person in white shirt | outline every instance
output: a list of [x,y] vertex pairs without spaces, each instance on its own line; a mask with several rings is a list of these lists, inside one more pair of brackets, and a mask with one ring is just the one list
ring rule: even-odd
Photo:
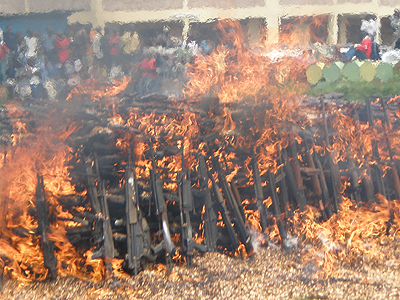
[[25,54],[26,60],[33,58],[37,56],[38,38],[34,36],[34,34],[33,30],[29,29],[27,29],[27,36],[25,36],[25,41],[26,47]]

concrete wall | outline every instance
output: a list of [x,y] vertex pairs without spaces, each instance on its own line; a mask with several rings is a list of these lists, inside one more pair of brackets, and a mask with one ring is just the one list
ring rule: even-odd
[[325,14],[329,15],[328,31],[329,35],[328,41],[332,43],[342,41],[346,38],[338,35],[339,27],[343,27],[338,16],[349,14],[374,14],[379,20],[392,14],[396,7],[400,9],[400,0],[394,0],[10,0],[0,0],[0,14],[5,15],[33,13],[43,13],[56,10],[65,10],[73,12],[67,22],[91,23],[95,26],[103,26],[109,22],[119,22],[126,23],[160,21],[179,21],[183,23],[183,36],[187,35],[191,22],[206,22],[213,19],[222,18],[245,19],[245,18],[264,19],[268,30],[268,41],[277,43],[279,34],[279,26],[282,18],[310,15],[318,15]]
[[35,13],[45,13],[53,11],[90,11],[91,7],[91,0],[78,0],[80,1],[72,0],[0,0],[0,15],[5,16],[20,14]]

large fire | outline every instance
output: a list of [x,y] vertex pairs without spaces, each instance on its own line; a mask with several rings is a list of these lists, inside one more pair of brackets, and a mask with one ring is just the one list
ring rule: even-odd
[[[305,261],[317,265],[319,272],[315,276],[329,277],[335,275],[335,265],[344,262],[350,264],[357,260],[379,260],[385,257],[384,246],[390,245],[396,237],[399,229],[400,215],[396,182],[400,130],[393,125],[400,119],[400,112],[391,109],[387,111],[388,119],[354,118],[361,103],[341,105],[320,103],[311,104],[299,97],[307,86],[304,76],[306,63],[302,58],[283,58],[273,62],[263,54],[265,49],[252,50],[245,46],[243,32],[237,22],[223,21],[216,26],[221,33],[221,44],[208,56],[198,56],[188,67],[189,80],[184,91],[186,101],[169,100],[175,110],[169,110],[160,103],[146,109],[126,105],[124,110],[118,108],[121,104],[118,94],[125,89],[131,79],[127,77],[108,85],[92,82],[74,88],[68,97],[65,108],[39,110],[33,112],[35,123],[16,121],[13,125],[14,131],[11,144],[0,154],[0,214],[0,265],[7,276],[20,280],[41,280],[50,276],[41,250],[46,240],[53,243],[58,274],[99,281],[107,271],[102,259],[92,257],[94,249],[74,246],[67,237],[67,230],[87,224],[87,220],[76,221],[73,214],[62,206],[62,198],[73,195],[78,198],[88,199],[88,191],[79,189],[79,183],[72,182],[68,162],[82,160],[77,153],[86,151],[72,142],[72,136],[84,127],[85,121],[78,117],[77,111],[85,109],[82,103],[96,100],[106,113],[105,128],[92,130],[111,132],[117,137],[113,142],[124,156],[133,148],[135,160],[134,171],[138,180],[146,181],[151,176],[152,160],[148,154],[166,149],[170,152],[154,162],[156,169],[162,169],[163,188],[175,192],[179,189],[177,182],[178,173],[185,169],[194,174],[200,172],[196,155],[200,153],[206,157],[210,167],[212,159],[218,161],[225,173],[228,182],[234,191],[245,191],[239,196],[246,220],[246,227],[259,234],[253,234],[253,244],[273,242],[287,248],[289,241],[296,239]],[[270,192],[261,199],[263,207],[269,211],[265,225],[256,204],[257,200],[249,191],[255,179],[254,159],[258,166],[262,187],[268,187]],[[38,179],[42,177],[50,225],[45,230],[38,219]],[[368,182],[376,185],[372,173],[388,178],[393,178],[394,186],[386,186],[386,195],[370,192]],[[8,106],[10,119],[25,119],[33,117],[29,109]],[[218,97],[221,104],[219,110],[194,108],[202,106],[207,97]],[[192,237],[200,244],[204,239],[204,208],[199,209],[201,217],[199,229]],[[339,182],[326,184],[325,177],[333,180],[334,176],[325,171],[334,165],[340,166]],[[241,244],[232,253],[252,255],[252,250],[240,236]],[[220,174],[210,169],[211,176],[207,186],[212,189],[211,179],[222,186]],[[81,214],[94,212],[86,200],[87,206],[78,205],[73,209]],[[123,176],[124,170],[118,169],[119,181],[116,186],[121,188],[125,182]],[[294,170],[290,189],[283,183],[289,179],[288,169]],[[217,221],[221,228],[227,226],[220,213]],[[112,262],[115,271],[122,263],[116,257]],[[172,207],[180,206],[173,198],[166,203]],[[176,233],[172,239],[176,244],[182,237]],[[398,98],[391,98],[387,105],[397,104]],[[194,188],[200,185],[196,180],[191,183]],[[179,250],[173,258],[181,260]],[[159,235],[153,235],[152,240],[160,239]],[[330,196],[337,191],[338,197]]]

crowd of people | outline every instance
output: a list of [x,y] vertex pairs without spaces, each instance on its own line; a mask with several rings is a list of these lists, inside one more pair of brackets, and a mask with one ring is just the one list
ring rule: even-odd
[[[135,83],[134,91],[142,95],[154,92],[161,92],[175,95],[180,93],[186,80],[186,64],[197,54],[207,55],[211,53],[215,46],[216,41],[203,40],[199,37],[192,36],[185,42],[171,35],[167,26],[150,37],[144,35],[142,41],[133,24],[108,24],[104,29],[96,28],[90,25],[73,24],[68,26],[65,31],[59,30],[55,32],[52,27],[47,27],[45,32],[41,33],[35,30],[27,29],[25,35],[21,32],[13,32],[12,26],[7,26],[4,31],[0,29],[0,88],[7,89],[8,98],[33,99],[47,98],[51,100],[64,98],[71,88],[83,82],[93,80],[110,81],[126,75],[131,77]],[[373,20],[362,20],[360,31],[365,35],[361,43],[350,48],[343,56],[341,60],[363,59],[380,60],[390,62],[400,60],[400,11],[396,11],[391,18],[391,24],[397,38],[394,49],[386,52],[380,57],[379,47],[376,41],[377,22]]]
[[[42,33],[28,28],[25,35],[20,32],[14,33],[11,26],[7,26],[4,32],[0,29],[0,84],[7,87],[9,91],[9,98],[14,97],[25,99],[33,99],[48,98],[52,100],[59,98],[64,93],[68,92],[70,88],[86,80],[110,80],[127,75],[137,79],[137,90],[142,94],[160,90],[163,78],[183,80],[186,62],[193,56],[198,49],[189,44],[182,47],[182,41],[170,35],[167,27],[156,36],[151,39],[151,45],[143,45],[132,24],[123,25],[113,24],[104,28],[104,32],[99,28],[94,28],[90,25],[73,25],[64,32],[60,29],[55,33],[52,27],[47,27],[46,32]],[[204,47],[209,51],[209,47],[206,43]]]

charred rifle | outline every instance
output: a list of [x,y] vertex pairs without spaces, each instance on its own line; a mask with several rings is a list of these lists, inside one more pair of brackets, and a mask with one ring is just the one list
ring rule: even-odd
[[[367,201],[371,204],[376,201],[374,193],[374,189],[373,184],[368,173],[369,172],[363,172],[361,175],[361,181],[365,191],[366,195]],[[357,111],[357,105],[354,105],[354,108],[352,113],[352,117],[354,121],[355,127],[358,132],[362,131],[361,130],[358,112]],[[362,145],[360,142],[359,149],[361,152],[362,150]]]
[[100,219],[101,209],[98,192],[95,181],[96,176],[93,171],[92,166],[92,160],[89,158],[85,158],[85,162],[87,182],[87,192],[91,206],[92,212],[94,213],[96,222],[94,224],[94,241],[96,245],[102,242],[102,225]]
[[[235,200],[238,207],[241,208],[242,206],[241,197],[237,186],[235,181],[231,181],[229,184],[230,187]],[[222,157],[224,162],[226,172],[229,173],[231,172],[230,168],[226,159],[226,155],[225,155]],[[243,220],[247,219],[245,217],[245,215],[243,209],[239,209],[240,212]]]
[[[0,186],[1,190],[5,190],[4,197],[5,198],[0,199],[0,228],[6,228],[6,221],[7,207],[9,199],[9,185],[6,183],[4,178],[3,178]],[[4,157],[3,164],[2,168],[4,169],[6,167],[7,163],[7,150],[5,150],[4,153]],[[1,271],[0,274],[2,274]],[[1,232],[0,235],[2,234]]]
[[287,233],[284,227],[282,222],[281,217],[279,198],[276,190],[275,177],[269,169],[267,172],[272,201],[275,214],[277,222],[277,224],[280,234],[282,241],[286,239],[287,237]]
[[306,204],[306,199],[303,190],[299,190],[293,170],[285,149],[283,149],[282,154],[283,167],[285,175],[285,177],[288,181],[289,187],[292,192],[293,196],[301,211],[303,211]]
[[217,227],[217,218],[212,201],[211,194],[208,184],[209,179],[207,166],[204,155],[199,154],[198,157],[199,162],[200,184],[200,188],[204,198],[205,204],[205,210],[203,218],[204,222],[205,241],[207,248],[208,252],[213,252],[217,251],[218,228]]
[[133,271],[136,276],[140,270],[141,265],[140,264],[141,259],[146,252],[149,253],[149,249],[144,248],[150,245],[150,241],[145,242],[142,225],[146,220],[144,219],[138,206],[139,205],[138,196],[139,195],[135,169],[135,158],[133,152],[132,159],[132,166],[131,163],[131,152],[129,147],[128,150],[128,164],[125,169],[125,206],[126,210],[127,252],[125,259],[125,265],[126,269]]
[[[371,142],[372,146],[372,159],[376,161],[372,165],[371,173],[373,180],[373,181],[377,183],[378,191],[379,193],[385,197],[385,199],[388,199],[385,184],[383,178],[383,171],[380,165],[380,158],[377,141],[373,139]],[[373,114],[372,112],[371,101],[368,97],[366,100],[365,98],[365,105],[367,113],[368,120],[369,126],[370,128],[374,128]]]
[[334,161],[332,157],[334,150],[330,151],[329,149],[330,145],[329,138],[329,133],[327,124],[327,120],[325,104],[325,99],[321,98],[322,113],[324,126],[325,138],[325,145],[324,145],[326,157],[328,161],[328,165],[330,173],[331,185],[332,183],[333,196],[334,212],[337,213],[339,204],[341,201],[340,190],[341,186],[339,166]]
[[49,214],[46,200],[42,175],[38,174],[37,175],[38,182],[36,188],[36,202],[38,217],[38,232],[42,238],[42,249],[44,260],[44,266],[48,269],[51,279],[55,279],[57,276],[57,260],[54,254],[55,247],[53,242],[49,240],[47,236],[49,232],[49,228],[50,224],[49,219]]
[[260,214],[260,218],[262,230],[264,232],[267,227],[268,212],[263,202],[264,200],[264,196],[261,183],[261,178],[260,174],[257,160],[254,151],[253,147],[252,150],[252,163],[253,171],[254,187],[256,199],[257,208]]
[[186,169],[184,165],[184,161],[183,146],[182,148],[182,170],[179,174],[178,181],[178,189],[180,204],[180,215],[182,235],[181,237],[183,250],[186,256],[187,264],[188,267],[192,267],[193,249],[196,249],[202,252],[207,252],[207,247],[203,245],[196,243],[193,239],[193,235],[191,222],[190,217],[190,211],[194,211],[194,205],[190,179],[190,173],[189,169]]
[[307,201],[304,192],[304,188],[303,179],[301,175],[300,164],[300,163],[297,156],[298,155],[297,146],[296,147],[297,142],[294,136],[293,132],[292,131],[289,135],[289,145],[287,149],[287,150],[291,152],[291,154],[288,158],[295,180],[300,198],[301,199],[303,208],[307,203]]
[[[317,174],[311,176],[312,180],[314,191],[318,198],[320,205],[322,213],[324,219],[329,219],[332,215],[332,209],[331,204],[329,200],[329,194],[326,182],[324,173],[322,169],[321,163],[317,155],[315,150],[312,136],[304,138],[305,152],[305,160],[308,166],[313,169],[318,170]],[[310,151],[310,147],[312,147],[313,152],[313,156]]]
[[[280,193],[284,208],[285,216],[287,218],[291,216],[292,216],[292,212],[290,209],[289,199],[287,190],[286,181],[285,179],[286,175],[282,168],[279,168],[278,171],[279,180],[276,181],[279,182],[280,188]],[[279,158],[278,160],[280,165],[283,165],[283,161],[282,156],[279,151]]]
[[345,150],[346,148],[348,168],[350,175],[350,180],[353,191],[354,197],[357,205],[359,206],[361,201],[361,187],[358,182],[359,180],[360,175],[360,171],[355,161],[349,145],[346,145]]
[[111,261],[114,257],[114,242],[112,232],[111,223],[108,206],[106,193],[104,180],[100,178],[99,166],[97,157],[95,154],[95,165],[97,176],[97,180],[100,191],[100,202],[101,216],[103,235],[103,245],[101,249],[101,253],[104,260],[106,270],[105,271],[105,278],[111,277],[112,271],[112,266]]
[[390,130],[391,126],[387,111],[386,103],[384,98],[380,96],[381,105],[383,109],[384,114],[385,122],[383,122],[384,130],[385,137],[388,150],[389,151],[390,163],[395,190],[397,199],[400,199],[400,181],[398,173],[397,167],[394,160],[393,155],[392,147],[391,147],[388,135],[388,131]]
[[323,205],[326,211],[326,215],[328,219],[329,218],[333,215],[332,205],[329,199],[329,192],[325,176],[321,162],[319,158],[319,156],[314,150],[314,161],[316,165],[316,166],[319,170],[319,174],[318,176],[320,180],[321,184],[321,188],[323,197]]
[[163,234],[163,240],[164,242],[163,247],[165,247],[165,254],[166,262],[168,266],[168,273],[172,272],[172,255],[175,250],[175,246],[171,238],[168,220],[167,212],[167,208],[163,192],[163,182],[157,172],[153,148],[153,145],[150,141],[150,150],[152,162],[152,169],[150,172],[150,182],[153,200],[155,204],[156,214],[159,218]]
[[226,178],[226,175],[219,162],[218,157],[213,157],[213,165],[218,173],[219,182],[226,199],[228,206],[232,213],[234,217],[235,230],[236,230],[241,241],[245,246],[248,254],[253,254],[253,247],[251,241],[251,237],[245,225],[242,215],[244,215],[242,206],[238,206],[238,205],[232,191]]
[[226,206],[222,195],[219,186],[215,180],[212,173],[208,171],[208,177],[211,179],[213,187],[213,193],[219,208],[223,221],[228,232],[229,239],[231,240],[233,249],[237,249],[240,245],[239,241],[236,235],[235,231],[232,226],[231,219],[230,221],[229,213]]

